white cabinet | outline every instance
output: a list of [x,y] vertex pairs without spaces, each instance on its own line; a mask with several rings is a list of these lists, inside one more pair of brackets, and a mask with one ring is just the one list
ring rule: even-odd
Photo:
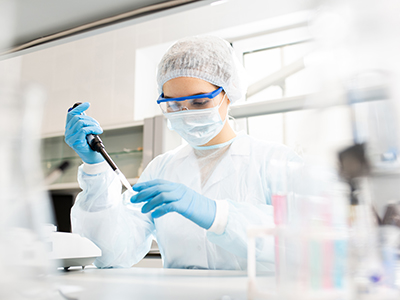
[[[143,148],[143,122],[138,122],[134,125],[125,127],[111,128],[105,130],[101,137],[105,146],[107,151],[120,169],[132,185],[136,182],[141,168]],[[82,162],[79,156],[65,143],[63,135],[56,135],[43,138],[42,143],[42,167],[44,175],[47,175],[62,162],[66,160],[70,163],[69,167],[59,179],[47,188],[51,191],[76,192],[79,188],[77,181],[77,169]]]
[[[182,143],[181,137],[176,133],[168,129],[166,123],[166,119],[161,115],[140,121],[124,126],[109,127],[104,129],[104,132],[100,136],[105,146],[106,150],[131,184],[135,183],[141,172],[154,157],[167,151],[175,148]],[[53,192],[60,192],[75,193],[80,190],[77,181],[77,169],[82,163],[80,157],[64,142],[64,135],[52,135],[50,134],[42,139],[42,167],[44,175],[47,175],[62,162],[66,160],[70,161],[70,166],[60,178],[49,186],[48,189]]]

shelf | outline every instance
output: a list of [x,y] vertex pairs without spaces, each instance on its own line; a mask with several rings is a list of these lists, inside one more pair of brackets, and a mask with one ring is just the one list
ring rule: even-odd
[[[68,160],[82,160],[77,154],[76,156],[72,156],[60,158],[46,159],[44,159],[40,162],[44,163],[49,162],[60,162]],[[126,151],[112,152],[108,152],[108,153],[110,156],[119,155],[130,154],[139,153],[143,153],[143,150],[130,150]]]
[[[131,178],[129,183],[133,184],[137,181],[136,177],[142,161],[143,153],[143,120],[126,124],[114,125],[103,128],[105,132],[100,136],[106,146],[107,150],[112,159],[119,167],[121,171],[126,177]],[[81,158],[65,143],[63,133],[48,134],[42,138],[42,156],[41,163],[44,174],[50,174],[62,161],[69,161],[70,165],[58,180],[48,187],[49,191],[66,192],[71,192],[73,193],[81,191],[76,178],[78,169],[82,162]]]
[[[142,120],[138,120],[140,121],[137,121],[129,123],[117,125],[111,125],[103,127],[103,131],[105,132],[108,131],[124,129],[131,128],[140,127],[144,125],[144,121]],[[41,136],[42,139],[53,138],[59,137],[63,137],[64,135],[64,131],[60,132],[48,133]]]
[[396,163],[396,165],[389,166],[373,167],[371,170],[371,176],[383,177],[390,176],[399,176],[400,174],[400,167],[398,163]]
[[72,182],[70,183],[59,183],[50,185],[47,189],[50,191],[63,190],[80,190],[80,188],[77,182]]
[[[69,183],[61,183],[53,184],[47,187],[47,190],[50,191],[70,190],[81,190],[78,184],[78,182],[73,182]],[[136,184],[138,178],[127,178],[128,182],[132,185]]]

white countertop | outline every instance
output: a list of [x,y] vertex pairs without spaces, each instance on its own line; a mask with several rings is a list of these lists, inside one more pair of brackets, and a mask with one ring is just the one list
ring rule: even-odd
[[[200,270],[149,268],[107,269],[97,269],[93,267],[89,267],[83,270],[79,268],[72,268],[68,272],[59,271],[56,276],[57,281],[61,284],[61,291],[66,299],[90,300],[95,299],[114,300],[133,299],[137,300],[142,299],[172,299],[176,300],[183,299],[188,299],[235,300],[247,298],[247,275],[246,271]],[[274,276],[266,274],[259,279],[272,288],[275,286],[275,281]]]

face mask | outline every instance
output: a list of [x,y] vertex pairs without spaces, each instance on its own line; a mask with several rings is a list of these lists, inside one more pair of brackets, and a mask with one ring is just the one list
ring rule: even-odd
[[207,109],[187,111],[183,111],[165,114],[168,120],[168,128],[176,132],[191,145],[196,146],[204,145],[216,136],[222,129],[227,119],[227,114],[223,122],[219,113],[219,108],[224,100],[224,98],[219,105],[215,107]]

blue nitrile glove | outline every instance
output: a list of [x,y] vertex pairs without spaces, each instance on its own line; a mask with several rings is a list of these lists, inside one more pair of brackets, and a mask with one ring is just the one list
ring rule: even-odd
[[139,193],[131,197],[131,202],[134,203],[146,202],[142,208],[142,213],[147,213],[154,210],[151,215],[154,219],[160,217],[170,212],[176,212],[189,219],[204,229],[209,229],[214,221],[216,213],[216,205],[215,201],[199,194],[193,190],[182,184],[175,183],[159,179],[157,179],[133,185],[133,189]]
[[104,159],[101,154],[92,150],[87,142],[86,137],[89,134],[101,134],[103,131],[98,122],[84,113],[89,107],[91,105],[87,102],[85,102],[71,110],[67,115],[66,125],[65,130],[65,141],[81,158],[85,163],[92,164],[98,163],[104,161]]

